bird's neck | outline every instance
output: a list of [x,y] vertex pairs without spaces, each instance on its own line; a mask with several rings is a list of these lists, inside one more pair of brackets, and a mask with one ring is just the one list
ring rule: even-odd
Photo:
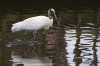
[[54,19],[51,17],[49,17],[49,19]]
[[53,19],[53,17],[49,12],[48,15],[49,19]]

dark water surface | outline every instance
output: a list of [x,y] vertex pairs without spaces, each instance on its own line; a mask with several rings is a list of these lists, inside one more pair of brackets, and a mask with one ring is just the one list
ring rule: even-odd
[[[59,30],[57,26],[55,21],[54,23],[54,27],[45,32],[47,32],[47,34],[43,34],[43,30],[38,31],[36,38],[35,44],[34,46],[30,46],[30,45],[21,40],[20,35],[21,35],[25,32],[22,32],[12,33],[10,29],[13,23],[21,21],[27,18],[39,15],[47,15],[47,8],[42,10],[30,9],[11,10],[11,9],[4,10],[0,10],[0,66],[100,66],[100,8],[93,8],[83,7],[78,9],[72,8],[62,8],[61,10],[57,8],[56,11],[57,16],[59,19],[61,23],[61,26]],[[28,33],[25,37],[29,42],[33,36],[32,33]]]

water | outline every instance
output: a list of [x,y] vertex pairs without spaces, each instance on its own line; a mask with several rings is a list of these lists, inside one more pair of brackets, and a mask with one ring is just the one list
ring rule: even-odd
[[[61,26],[59,30],[57,27],[56,22],[54,22],[54,27],[45,32],[47,32],[47,34],[43,34],[43,30],[38,31],[37,37],[35,42],[36,42],[34,46],[31,46],[25,42],[21,40],[20,35],[21,35],[25,32],[18,32],[14,34],[12,33],[10,29],[13,23],[24,20],[24,19],[35,16],[40,15],[47,15],[47,8],[43,9],[44,10],[32,9],[20,9],[16,10],[12,9],[5,9],[0,11],[0,66],[100,66],[100,55],[99,57],[100,51],[100,12],[100,8],[96,8],[84,7],[77,9],[73,8],[62,8],[61,10],[57,8],[55,9],[56,11],[56,13],[61,23]],[[25,39],[26,39],[31,42],[32,41],[30,41],[33,36],[32,33],[28,33],[25,37]]]

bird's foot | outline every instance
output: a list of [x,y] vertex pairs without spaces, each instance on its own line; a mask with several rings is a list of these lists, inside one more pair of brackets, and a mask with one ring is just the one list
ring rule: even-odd
[[55,33],[56,32],[52,32],[48,31],[50,32],[44,32],[42,33],[46,35]]
[[46,32],[43,32],[43,34],[46,34]]

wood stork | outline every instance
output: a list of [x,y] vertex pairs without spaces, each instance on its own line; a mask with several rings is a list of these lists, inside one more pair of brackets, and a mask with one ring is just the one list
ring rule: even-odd
[[53,20],[54,18],[58,23],[59,26],[59,22],[56,16],[55,12],[56,11],[52,8],[48,10],[48,17],[46,16],[39,16],[31,17],[19,22],[12,24],[11,30],[13,31],[11,32],[25,31],[25,33],[20,37],[22,37],[26,34],[28,33],[26,32],[33,32],[34,36],[33,39],[35,39],[35,35],[37,31],[37,30],[44,29],[46,30],[49,29],[50,25],[52,28]]

